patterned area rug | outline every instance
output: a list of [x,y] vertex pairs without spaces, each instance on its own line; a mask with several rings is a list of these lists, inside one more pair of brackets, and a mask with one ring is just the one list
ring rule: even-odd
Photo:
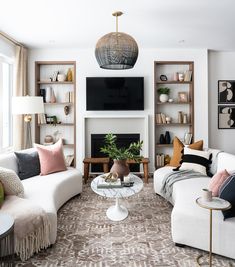
[[[186,247],[182,248],[175,246],[171,239],[170,226],[170,216],[172,208],[164,199],[154,193],[152,181],[140,191],[140,193],[128,198],[122,200],[130,212],[127,219],[121,222],[112,222],[106,216],[106,212],[107,208],[114,204],[114,200],[99,196],[92,191],[89,185],[85,185],[83,193],[79,196],[74,197],[61,208],[58,214],[58,236],[57,243],[50,248],[39,253],[24,263],[18,262],[16,266],[46,266],[51,267],[53,266],[111,267],[190,267],[197,266],[195,262],[196,257],[203,252],[196,249]],[[218,256],[214,256],[214,266],[222,267],[227,266],[231,263],[235,266],[234,261]],[[204,251],[203,254],[208,255]]]

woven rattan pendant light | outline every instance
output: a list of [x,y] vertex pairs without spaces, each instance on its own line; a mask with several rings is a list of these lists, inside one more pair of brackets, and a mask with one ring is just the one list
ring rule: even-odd
[[116,17],[116,32],[112,32],[105,35],[99,39],[96,45],[95,51],[95,55],[100,68],[114,70],[129,69],[133,68],[136,62],[138,55],[138,46],[134,38],[127,34],[126,33],[118,32],[118,17],[124,13],[118,11],[111,14]]

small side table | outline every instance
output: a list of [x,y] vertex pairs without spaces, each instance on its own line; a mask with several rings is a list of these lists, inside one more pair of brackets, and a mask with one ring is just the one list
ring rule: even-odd
[[14,219],[9,215],[4,213],[0,213],[0,266],[14,266]]
[[[213,201],[206,201],[201,197],[200,197],[196,199],[196,203],[201,207],[207,209],[209,209],[210,213],[210,225],[209,244],[209,267],[213,266],[212,265],[212,211],[215,210],[221,210],[219,211],[227,210],[231,208],[231,204],[227,201],[223,199],[217,197],[213,197],[212,200]],[[201,255],[197,257],[197,262],[198,266],[201,266],[200,259],[203,256]]]

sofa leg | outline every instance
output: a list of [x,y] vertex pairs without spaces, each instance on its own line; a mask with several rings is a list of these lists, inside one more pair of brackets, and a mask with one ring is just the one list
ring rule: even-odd
[[176,243],[175,242],[175,246],[180,247],[185,247],[185,245],[184,244]]

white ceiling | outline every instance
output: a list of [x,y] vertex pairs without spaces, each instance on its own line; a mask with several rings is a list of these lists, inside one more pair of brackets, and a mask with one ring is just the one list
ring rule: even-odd
[[31,47],[72,47],[81,48],[94,47],[97,41],[102,35],[115,30],[115,18],[111,15],[113,11],[120,10],[125,13],[120,19],[119,30],[128,33],[134,37],[138,43],[140,48],[205,48],[217,50],[235,50],[235,0],[119,0],[0,0],[0,30],[8,34],[17,40]]

